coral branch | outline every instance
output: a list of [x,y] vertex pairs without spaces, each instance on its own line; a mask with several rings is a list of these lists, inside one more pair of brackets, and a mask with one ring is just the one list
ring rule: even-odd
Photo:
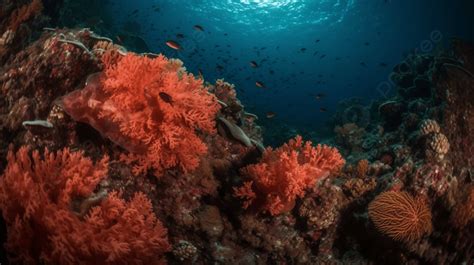
[[[74,153],[66,149],[53,153],[46,150],[42,158],[38,151],[34,151],[31,159],[27,147],[23,147],[15,154],[10,150],[8,157],[8,165],[0,181],[0,207],[8,227],[8,235],[7,250],[13,255],[9,258],[12,263],[27,264],[35,264],[39,262],[46,264],[164,264],[163,254],[170,249],[167,239],[167,231],[153,213],[151,203],[142,193],[136,193],[128,203],[121,199],[115,191],[108,196],[103,192],[93,193],[98,183],[107,176],[109,158],[105,157],[95,164],[79,152]],[[77,198],[87,198],[81,206],[83,218],[72,210],[72,201]]]
[[332,173],[340,169],[344,165],[344,160],[336,149],[326,146],[320,145],[313,147],[311,142],[304,142],[300,136],[298,136],[275,150],[267,148],[264,153],[260,163],[248,166],[242,170],[243,175],[248,177],[251,181],[246,182],[244,186],[234,189],[234,195],[245,200],[244,207],[252,205],[258,208],[269,212],[273,215],[279,214],[285,211],[291,210],[297,197],[302,197],[307,189],[315,185],[317,181],[327,178]]
[[124,161],[134,165],[134,174],[145,173],[150,168],[155,169],[155,176],[160,176],[164,169],[178,167],[184,172],[195,169],[200,163],[199,157],[207,152],[207,148],[196,132],[215,133],[215,116],[219,108],[218,104],[214,96],[209,94],[203,85],[202,81],[185,72],[181,62],[177,60],[169,60],[161,55],[155,58],[149,58],[129,53],[115,64],[111,61],[105,61],[106,69],[103,77],[90,82],[83,90],[74,92],[64,98],[63,103],[64,109],[76,120],[89,123],[106,137],[128,150],[130,154],[122,157]]

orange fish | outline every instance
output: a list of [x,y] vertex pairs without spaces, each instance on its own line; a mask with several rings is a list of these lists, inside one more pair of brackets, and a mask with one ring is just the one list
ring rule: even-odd
[[277,115],[276,114],[275,112],[270,112],[272,111],[266,113],[266,117],[269,119],[273,118]]
[[181,48],[181,47],[177,42],[170,40],[166,42],[166,45],[171,48],[176,50],[180,50]]
[[256,81],[256,83],[255,83],[257,87],[261,88],[265,88],[265,87],[264,83],[260,81]]

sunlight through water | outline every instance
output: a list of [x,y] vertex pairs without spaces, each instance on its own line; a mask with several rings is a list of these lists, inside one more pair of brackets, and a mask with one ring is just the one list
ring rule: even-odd
[[[248,5],[252,5],[261,8],[277,8],[284,7],[291,4],[298,2],[298,0],[241,0],[240,2],[243,4]],[[227,1],[230,2],[232,1]]]
[[225,21],[230,24],[236,24],[252,26],[249,30],[266,30],[275,31],[295,26],[329,25],[333,25],[342,22],[347,13],[354,7],[356,0],[241,0],[237,1],[233,0],[202,0],[191,7],[195,11],[208,15],[206,17],[215,22],[220,22]]

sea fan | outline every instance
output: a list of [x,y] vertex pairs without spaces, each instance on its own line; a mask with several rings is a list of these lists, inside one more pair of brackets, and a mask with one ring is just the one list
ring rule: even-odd
[[368,208],[369,216],[379,231],[396,240],[411,242],[421,238],[424,234],[428,234],[432,231],[431,215],[431,211],[425,198],[421,197],[415,198],[406,192],[388,191],[379,195],[370,203]]

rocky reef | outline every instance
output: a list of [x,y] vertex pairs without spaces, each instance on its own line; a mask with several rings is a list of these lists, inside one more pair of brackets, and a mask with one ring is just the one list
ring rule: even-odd
[[182,61],[150,53],[138,54],[87,28],[50,28],[50,12],[60,5],[52,1],[8,1],[0,7],[0,207],[2,214],[2,264],[346,264],[472,264],[474,255],[474,45],[454,38],[450,48],[440,54],[412,54],[394,68],[391,77],[398,91],[394,97],[365,106],[357,99],[345,102],[333,119],[334,136],[326,142],[333,146],[315,144],[298,137],[275,149],[264,146],[257,116],[247,112],[239,100],[234,86],[222,79],[212,84],[187,72]]

